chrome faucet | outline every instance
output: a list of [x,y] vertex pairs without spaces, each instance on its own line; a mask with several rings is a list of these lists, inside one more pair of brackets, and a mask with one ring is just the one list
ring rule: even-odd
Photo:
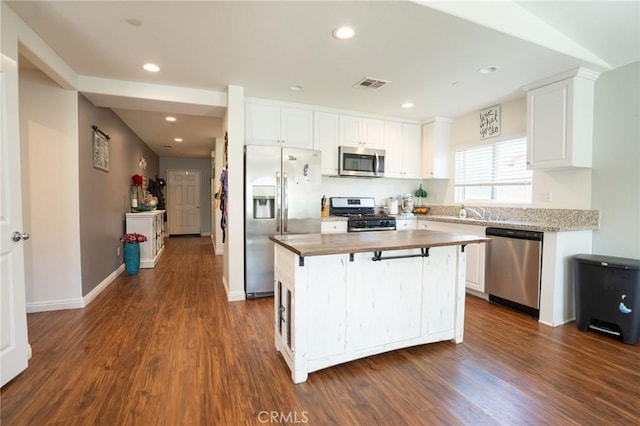
[[485,209],[482,207],[478,207],[479,211],[473,208],[466,207],[466,210],[475,213],[478,217],[478,218],[482,220],[485,219]]

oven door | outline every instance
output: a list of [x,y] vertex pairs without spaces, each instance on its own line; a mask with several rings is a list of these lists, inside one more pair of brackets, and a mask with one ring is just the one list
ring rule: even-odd
[[339,148],[339,176],[370,177],[384,177],[385,150],[370,149],[341,146]]

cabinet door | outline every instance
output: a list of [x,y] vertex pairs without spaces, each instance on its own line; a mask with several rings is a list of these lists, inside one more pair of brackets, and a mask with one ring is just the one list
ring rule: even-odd
[[[347,266],[347,301],[359,301],[349,305],[347,313],[347,351],[357,351],[418,337],[421,330],[422,275],[414,272],[422,269],[422,257],[411,257],[379,262],[370,262],[371,253],[355,253],[355,262],[349,262]],[[414,255],[421,252],[417,249],[393,251],[393,255]]]
[[348,226],[346,221],[322,221],[321,224],[321,233],[346,233]]
[[422,174],[423,178],[438,178],[440,179],[449,178],[449,146],[451,123],[449,119],[444,118],[424,124],[422,128],[422,154],[423,158],[422,165]]
[[529,90],[527,94],[527,126],[528,148],[527,164],[531,169],[554,168],[585,167],[592,167],[593,120],[594,104],[594,82],[600,74],[580,68],[574,76]]
[[[466,269],[466,287],[480,292],[484,292],[485,256],[485,244],[468,244],[465,248],[467,258]],[[447,232],[465,234],[480,236],[485,236],[485,227],[472,225],[427,221],[419,221],[419,228],[442,232]]]
[[396,227],[398,231],[417,229],[417,222],[415,219],[399,220],[397,218],[396,223]]
[[314,149],[321,151],[321,166],[322,174],[327,175],[337,175],[338,171],[338,152],[339,130],[339,116],[335,114],[316,112],[313,119],[314,125]]
[[282,143],[287,147],[294,148],[313,149],[313,112],[310,110],[287,108],[282,108],[280,112],[281,126],[280,132]]
[[542,166],[555,163],[561,165],[567,162],[568,137],[569,101],[569,85],[565,82],[560,82],[528,92],[528,137],[529,141],[528,152],[528,163],[532,166]]
[[276,105],[253,103],[246,104],[246,144],[255,145],[261,145],[280,146],[281,137],[280,126],[280,107]]
[[339,115],[340,135],[340,145],[347,146],[357,147],[361,146],[363,142],[362,131],[362,117]]
[[384,141],[386,153],[385,162],[385,177],[399,178],[403,177],[403,123],[397,122],[391,122],[387,121],[384,125]]
[[149,245],[151,256],[149,257],[154,258],[158,251],[157,242],[157,223],[156,219],[157,215],[156,216],[150,217],[149,220],[150,229],[148,241]]
[[410,179],[419,179],[421,175],[422,144],[421,139],[421,126],[407,123],[402,123],[402,177]]
[[385,149],[384,137],[385,123],[383,120],[376,119],[366,118],[363,119],[362,132],[362,137],[364,144],[367,148],[380,149]]
[[485,244],[470,244],[466,246],[465,250],[467,254],[466,281],[466,287],[480,292],[484,292],[484,272],[485,268],[484,264],[485,254]]

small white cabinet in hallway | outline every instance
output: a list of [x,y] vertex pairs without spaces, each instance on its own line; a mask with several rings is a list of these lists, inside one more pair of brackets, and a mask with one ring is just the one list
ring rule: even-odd
[[126,233],[138,233],[147,236],[147,241],[140,244],[140,268],[153,268],[164,250],[164,216],[165,210],[157,210],[148,212],[126,213]]

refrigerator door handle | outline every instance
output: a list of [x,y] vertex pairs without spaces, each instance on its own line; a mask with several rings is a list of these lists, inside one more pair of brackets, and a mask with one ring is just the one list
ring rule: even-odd
[[283,172],[283,183],[282,187],[283,195],[283,233],[287,234],[288,230],[288,177],[286,172]]
[[280,172],[276,172],[276,228],[276,234],[281,232],[280,228],[281,220],[281,185]]

